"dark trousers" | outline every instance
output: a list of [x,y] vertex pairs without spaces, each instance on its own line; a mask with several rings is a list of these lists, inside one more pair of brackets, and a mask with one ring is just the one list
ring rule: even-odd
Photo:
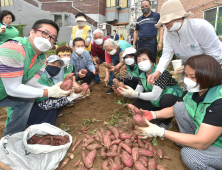
[[91,83],[95,76],[95,74],[93,74],[93,73],[88,71],[88,72],[85,77],[81,78],[78,77],[76,80],[76,81],[83,80],[82,84],[85,83],[87,83],[89,85]]
[[142,40],[138,39],[137,41],[138,45],[138,49],[143,47],[147,47],[151,50],[152,54],[155,59],[156,62],[157,45],[157,39],[146,40]]
[[124,81],[123,81],[125,85],[129,86],[133,89],[135,90],[138,84],[138,81],[137,83],[133,81],[128,79],[124,79]]
[[[165,94],[161,97],[160,102],[160,107],[155,107],[152,105],[150,101],[140,100],[142,99],[138,99],[132,104],[135,106],[140,109],[140,108],[144,110],[155,111],[156,111],[169,107],[173,106],[179,99],[179,97],[169,94]],[[169,124],[171,122],[172,118],[167,118],[169,119],[163,119],[163,121],[165,124]]]

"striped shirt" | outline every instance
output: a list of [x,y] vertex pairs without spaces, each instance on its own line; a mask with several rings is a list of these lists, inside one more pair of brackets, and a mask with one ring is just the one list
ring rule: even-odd
[[[10,78],[22,76],[24,75],[24,67],[26,56],[25,50],[20,42],[13,40],[3,43],[0,47],[0,77],[3,78]],[[33,78],[28,81],[31,82],[35,83],[41,76],[45,68],[45,65],[46,61],[45,61],[41,69],[35,74]],[[38,56],[35,54],[32,59],[29,69],[33,66]],[[36,80],[31,80],[34,79]]]

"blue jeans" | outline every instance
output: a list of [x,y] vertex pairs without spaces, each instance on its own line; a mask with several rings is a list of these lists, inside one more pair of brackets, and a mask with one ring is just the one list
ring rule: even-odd
[[[97,76],[96,74],[93,81],[95,81],[99,83],[100,83],[101,79],[100,81],[100,78],[98,73]],[[101,59],[97,56],[100,60],[100,64],[101,64],[106,61]]]
[[152,55],[155,60],[154,60],[156,64],[156,60],[157,46],[157,39],[145,40],[139,40],[141,39],[137,40],[138,45],[138,49],[143,47],[147,47],[151,50],[152,54]]
[[32,107],[34,103],[35,99],[31,99],[19,98],[9,96],[4,99],[0,101],[0,107],[14,107],[14,110],[11,118],[4,132],[3,136],[10,135],[25,130]]
[[[119,55],[115,55],[111,56],[112,58],[111,63],[113,63],[113,66],[117,66],[115,65],[119,64]],[[110,72],[110,76],[109,83],[108,83],[111,88],[113,84],[113,80],[115,77],[113,72]]]

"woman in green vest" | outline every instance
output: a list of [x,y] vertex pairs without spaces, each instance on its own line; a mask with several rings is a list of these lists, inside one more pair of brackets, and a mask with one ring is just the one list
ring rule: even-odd
[[3,10],[0,14],[0,45],[4,43],[7,40],[18,36],[19,35],[19,31],[13,26],[10,25],[11,23],[15,21],[15,17],[13,13],[9,11],[5,10]]
[[70,73],[74,73],[75,71],[74,67],[70,62],[72,50],[72,48],[71,48],[66,45],[63,45],[59,47],[56,50],[56,54],[63,60],[64,64],[64,76],[68,75]]
[[[146,115],[144,117],[149,127],[145,128],[141,127],[136,128],[141,131],[142,138],[153,137],[164,137],[174,142],[177,146],[181,147],[181,156],[184,163],[190,170],[222,170],[222,106],[222,72],[220,64],[213,57],[206,55],[199,55],[189,58],[184,65],[185,71],[184,69],[185,74],[184,83],[186,84],[187,92],[184,92],[182,100],[177,103],[173,106],[159,111],[153,112],[146,111]],[[175,117],[180,132],[173,132],[157,126],[149,122],[148,120],[159,118],[167,119],[165,118]]]
[[[140,77],[140,81],[135,90],[134,91],[131,87],[127,86],[128,89],[126,89],[120,88],[120,93],[126,97],[130,97],[137,98],[137,100],[132,104],[134,105],[140,109],[146,110],[150,110],[154,111],[173,106],[178,100],[182,95],[182,90],[178,84],[169,72],[165,70],[163,73],[155,83],[154,86],[153,86],[147,82],[147,77],[151,74],[156,71],[156,65],[150,49],[146,47],[145,47],[138,49],[135,55],[136,60],[139,67],[139,69],[143,71],[139,76]],[[158,120],[157,124],[158,124],[164,127],[168,128],[172,126],[171,122],[172,118],[165,120]]]

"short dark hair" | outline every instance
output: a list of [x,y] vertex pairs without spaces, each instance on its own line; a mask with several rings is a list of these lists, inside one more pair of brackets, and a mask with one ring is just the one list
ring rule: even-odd
[[197,55],[190,58],[185,62],[184,67],[184,72],[187,65],[188,66],[195,70],[195,77],[197,81],[197,84],[199,84],[201,89],[211,88],[215,86],[220,85],[222,84],[222,71],[221,67],[219,63],[216,59],[211,56],[203,54],[201,55]]
[[12,19],[12,23],[13,22],[15,21],[15,17],[13,13],[12,12],[7,10],[3,10],[0,14],[0,22],[2,22],[3,18],[8,15],[11,15]]
[[151,4],[150,0],[144,0],[140,3],[142,4],[144,1],[148,1],[150,5],[151,5]]
[[82,16],[85,17],[86,20],[86,16],[84,13],[80,12],[76,14],[75,18],[80,17],[78,16]]
[[116,32],[116,30],[112,30],[115,32]]
[[108,32],[107,35],[110,35]]
[[56,22],[53,21],[48,19],[39,19],[41,20],[37,20],[32,27],[32,29],[36,30],[37,29],[41,28],[42,26],[42,24],[48,24],[52,26],[57,30],[57,34],[58,34],[60,29]]
[[73,41],[73,46],[75,46],[75,43],[78,41],[83,41],[85,45],[85,40],[79,37],[77,39],[76,37]]
[[141,47],[143,48],[139,48],[135,54],[135,61],[137,64],[137,58],[141,56],[142,54],[146,54],[151,62],[154,63],[156,62],[155,59],[152,54],[151,50],[147,47]]

